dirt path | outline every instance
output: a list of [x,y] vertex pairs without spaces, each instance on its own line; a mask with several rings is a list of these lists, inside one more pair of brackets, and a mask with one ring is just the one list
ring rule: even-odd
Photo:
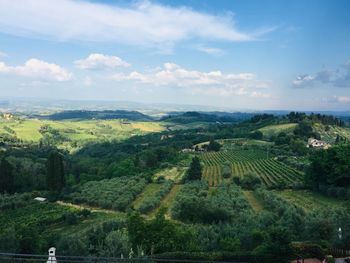
[[60,205],[74,208],[82,210],[85,209],[89,210],[92,212],[100,212],[112,214],[119,215],[123,214],[124,213],[120,212],[110,209],[106,209],[95,207],[90,206],[85,204],[79,204],[79,205],[67,202],[61,201],[56,201],[56,204]]
[[262,204],[255,196],[253,191],[243,191],[243,193],[246,199],[249,203],[252,208],[255,212],[261,212],[264,208]]
[[182,185],[176,184],[175,184],[170,191],[162,200],[159,206],[155,209],[148,215],[153,216],[154,216],[161,207],[165,207],[167,209],[166,216],[167,219],[170,219],[170,213],[169,209],[170,205],[174,199],[178,191],[181,189]]

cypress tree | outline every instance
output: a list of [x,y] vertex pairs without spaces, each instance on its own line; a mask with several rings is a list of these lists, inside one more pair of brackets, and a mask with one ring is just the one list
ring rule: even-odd
[[47,166],[47,186],[49,190],[54,191],[61,191],[64,186],[65,183],[64,178],[64,171],[63,158],[61,154],[55,151],[49,154]]
[[187,175],[187,179],[192,180],[201,180],[202,174],[202,169],[199,158],[198,157],[194,157],[190,165]]
[[13,169],[12,165],[4,158],[1,160],[0,167],[0,193],[13,193],[15,189],[14,188],[14,179],[13,172],[12,174]]

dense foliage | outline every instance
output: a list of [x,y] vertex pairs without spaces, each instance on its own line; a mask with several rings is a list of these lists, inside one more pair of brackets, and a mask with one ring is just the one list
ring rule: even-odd
[[326,192],[330,195],[335,196],[341,198],[350,198],[350,172],[350,145],[339,145],[323,151],[315,151],[311,158],[311,163],[309,168],[307,174],[306,180],[309,185],[320,191]]

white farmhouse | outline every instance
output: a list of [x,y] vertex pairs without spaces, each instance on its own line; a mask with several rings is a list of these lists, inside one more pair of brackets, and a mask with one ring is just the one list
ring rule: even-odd
[[310,138],[308,139],[308,143],[307,147],[314,148],[316,148],[327,149],[331,147],[331,145],[324,141],[315,139],[314,138]]

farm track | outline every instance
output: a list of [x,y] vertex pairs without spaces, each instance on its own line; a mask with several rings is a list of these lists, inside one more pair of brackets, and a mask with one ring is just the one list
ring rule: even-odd
[[243,193],[246,199],[254,211],[258,213],[259,212],[260,212],[264,209],[263,205],[255,196],[253,191],[243,191]]
[[181,189],[182,185],[178,184],[174,184],[172,188],[168,194],[163,198],[159,206],[149,213],[149,216],[153,216],[158,212],[161,207],[165,207],[167,210],[166,214],[166,218],[170,219],[169,208],[171,205],[176,196],[177,192]]
[[61,201],[56,201],[56,204],[63,206],[75,208],[81,210],[86,209],[91,211],[92,212],[99,212],[118,215],[124,214],[123,212],[119,212],[111,209],[105,209],[93,206],[90,206],[86,204],[74,204],[69,202]]

